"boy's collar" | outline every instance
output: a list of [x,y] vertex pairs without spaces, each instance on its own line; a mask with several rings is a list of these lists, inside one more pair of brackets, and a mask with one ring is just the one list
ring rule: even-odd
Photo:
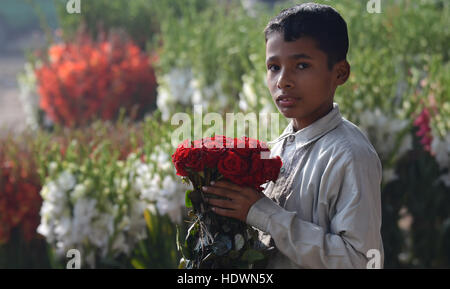
[[313,141],[327,133],[339,125],[342,121],[342,117],[340,113],[338,104],[335,101],[333,104],[333,109],[327,114],[321,118],[317,120],[308,126],[295,132],[294,133],[293,126],[293,121],[292,118],[288,125],[280,136],[275,140],[268,143],[273,144],[278,142],[286,138],[292,141],[295,136],[296,149],[298,149],[310,142]]

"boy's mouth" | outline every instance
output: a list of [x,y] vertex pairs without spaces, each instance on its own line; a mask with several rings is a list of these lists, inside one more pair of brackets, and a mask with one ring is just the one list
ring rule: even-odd
[[291,106],[295,104],[296,102],[300,100],[300,98],[287,95],[279,95],[276,100],[279,105],[284,106]]

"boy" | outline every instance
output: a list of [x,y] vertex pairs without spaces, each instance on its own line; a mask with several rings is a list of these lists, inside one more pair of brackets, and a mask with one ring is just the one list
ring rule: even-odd
[[272,142],[271,156],[279,155],[284,163],[276,183],[269,183],[262,194],[250,188],[243,188],[222,180],[204,189],[209,193],[225,196],[228,200],[210,199],[209,203],[217,214],[239,219],[261,230],[260,238],[267,246],[276,246],[276,251],[269,259],[268,268],[367,268],[374,248],[378,253],[375,267],[383,267],[383,246],[380,233],[381,221],[381,202],[380,198],[381,164],[375,150],[363,133],[351,122],[341,117],[338,105],[332,101],[337,86],[344,84],[349,77],[350,67],[346,59],[348,48],[347,25],[338,12],[329,6],[307,3],[284,10],[269,22],[265,30],[266,45],[267,82],[271,94],[280,112],[291,121],[279,138]]

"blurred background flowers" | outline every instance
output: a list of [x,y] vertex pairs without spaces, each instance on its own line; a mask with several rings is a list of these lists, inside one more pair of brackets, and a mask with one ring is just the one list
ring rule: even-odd
[[[176,147],[170,140],[174,128],[169,121],[175,112],[195,113],[193,106],[224,115],[228,112],[277,113],[265,83],[265,47],[263,30],[268,20],[284,8],[304,1],[248,0],[114,0],[81,1],[81,14],[68,14],[65,0],[3,0],[0,9],[0,268],[65,268],[67,249],[80,249],[84,268],[176,268],[179,257],[176,246],[176,227],[185,235],[184,193],[189,187],[176,178],[170,157]],[[382,201],[385,268],[421,268],[450,267],[450,30],[450,2],[442,0],[407,0],[383,1],[381,14],[367,13],[366,1],[337,0],[316,2],[333,5],[348,22],[350,42],[349,61],[353,68],[349,81],[337,91],[335,99],[345,117],[358,125],[375,146],[383,165]],[[280,116],[280,133],[288,122]]]

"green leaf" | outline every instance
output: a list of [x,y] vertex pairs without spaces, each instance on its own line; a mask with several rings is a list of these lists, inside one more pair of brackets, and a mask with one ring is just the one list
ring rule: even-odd
[[262,253],[257,251],[253,249],[247,249],[249,250],[245,251],[242,257],[242,260],[246,260],[249,264],[256,262],[254,261],[259,261],[264,259],[265,257]]
[[186,269],[186,261],[183,257],[182,259],[181,257],[180,262],[178,266],[178,269]]
[[143,269],[147,268],[145,266],[140,260],[136,259],[132,259],[131,262],[131,263],[135,269]]
[[150,212],[147,210],[145,210],[144,213],[144,217],[148,228],[151,233],[154,231],[153,224],[152,224]]
[[186,208],[190,208],[192,207],[192,203],[190,197],[191,196],[189,196],[192,191],[193,190],[187,190],[185,196],[185,204]]
[[183,254],[182,251],[182,246],[179,239],[179,227],[180,226],[176,225],[176,242],[177,250]]
[[239,257],[239,252],[235,250],[233,250],[229,252],[228,255],[231,259],[235,259]]

